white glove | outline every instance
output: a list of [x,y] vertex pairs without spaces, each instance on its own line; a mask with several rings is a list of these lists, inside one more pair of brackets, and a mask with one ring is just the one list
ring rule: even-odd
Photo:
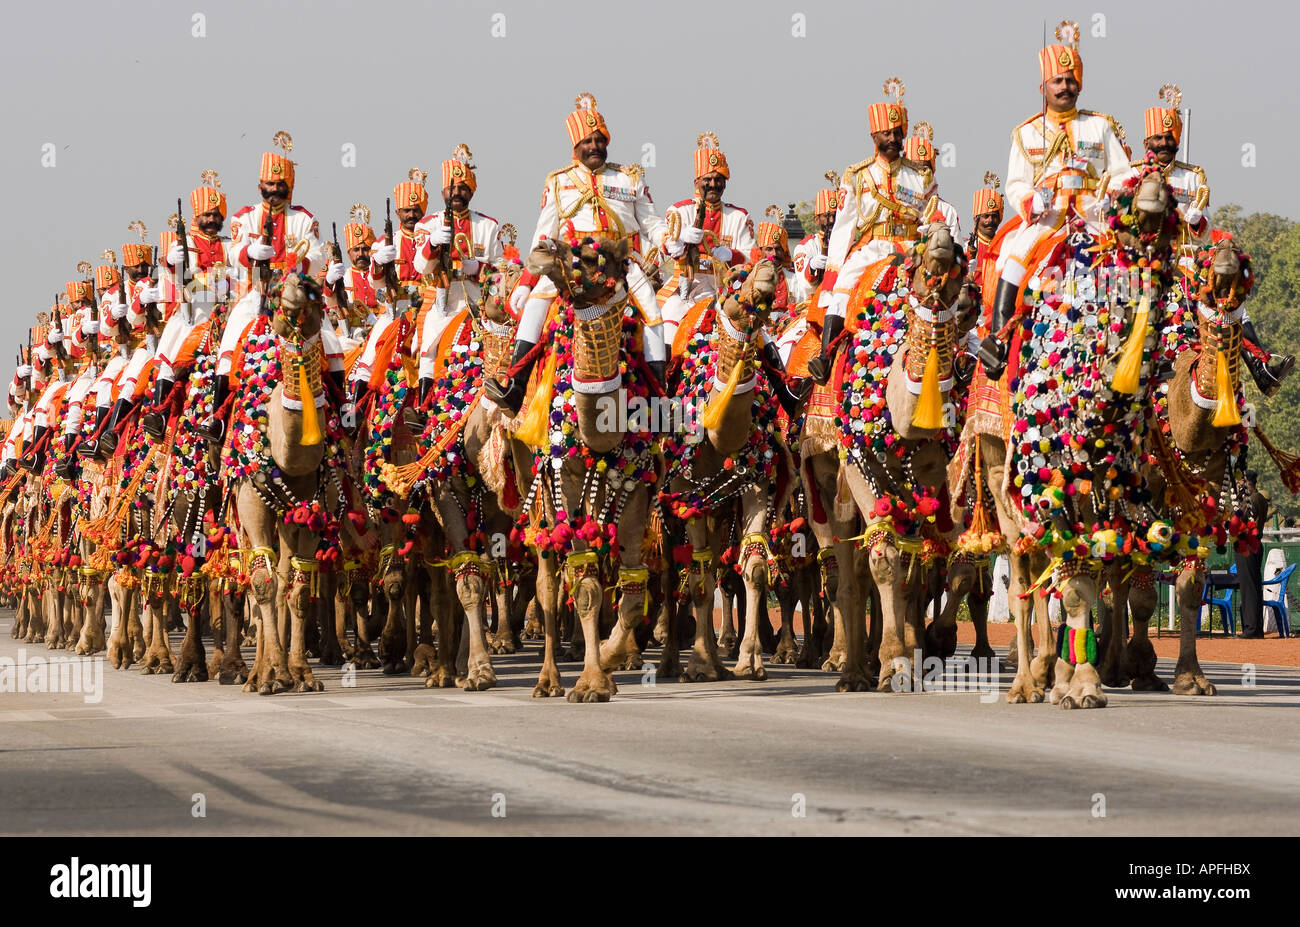
[[36,348],[36,354],[39,360],[43,362],[49,360],[52,356],[47,346],[43,344]]
[[168,265],[174,267],[181,263],[185,251],[179,243],[173,243],[169,249],[165,259]]
[[378,265],[383,265],[391,263],[397,258],[397,246],[387,244],[373,247],[371,251],[371,258],[374,263]]
[[150,285],[146,285],[141,290],[138,296],[139,301],[142,306],[144,305],[157,303],[160,293],[157,287]]
[[827,265],[827,256],[823,253],[819,253],[812,256],[809,261],[809,268],[814,271],[824,271]]
[[825,314],[845,317],[847,312],[847,305],[849,298],[849,293],[833,292]]
[[429,242],[431,246],[436,247],[450,244],[453,238],[453,230],[449,227],[440,223],[433,226],[429,234]]
[[818,302],[818,308],[826,309],[830,307],[832,303],[833,291],[822,290]]
[[1031,213],[1031,218],[1035,218],[1044,212],[1047,208],[1047,204],[1040,190],[1035,192],[1032,198],[1030,207]]
[[674,242],[666,244],[666,250],[669,257],[675,259],[679,258],[684,254],[685,246],[680,242]]
[[340,262],[331,262],[328,268],[325,279],[326,284],[331,286],[343,279],[345,271],[344,265]]
[[703,229],[691,225],[682,228],[679,235],[679,240],[684,244],[700,244],[703,240]]
[[275,250],[274,246],[255,241],[250,243],[247,247],[246,254],[250,261],[266,261],[272,259],[275,254]]
[[714,259],[725,264],[731,260],[733,253],[729,247],[720,245],[712,249],[711,254]]
[[31,365],[23,364],[18,367],[16,371],[16,376],[20,379],[25,379],[31,375],[32,371]]
[[63,339],[63,334],[58,328],[51,328],[47,334],[46,340],[48,344],[53,345],[61,343]]
[[1198,225],[1204,216],[1203,211],[1193,206],[1188,208],[1185,212],[1184,219],[1189,226],[1194,226]]
[[477,275],[481,263],[476,259],[470,258],[462,261],[461,266],[461,272],[464,277],[471,277]]
[[522,313],[527,302],[531,294],[533,287],[521,284],[516,286],[510,295],[509,300],[510,309],[517,314]]
[[125,303],[119,303],[121,302],[111,305],[110,314],[114,321],[119,321],[126,316],[128,308]]
[[84,335],[91,337],[98,335],[99,331],[99,322],[89,319],[82,323],[81,330]]

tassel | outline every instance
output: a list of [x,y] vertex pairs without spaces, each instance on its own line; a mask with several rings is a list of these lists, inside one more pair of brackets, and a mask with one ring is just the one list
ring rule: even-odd
[[517,439],[537,451],[549,447],[549,423],[554,379],[558,356],[558,351],[552,351],[547,360],[538,389],[534,396],[520,425],[514,434]]
[[1132,330],[1117,362],[1111,388],[1115,393],[1135,394],[1138,388],[1144,343],[1146,338],[1150,305],[1149,296],[1143,294],[1135,315]]
[[1212,424],[1216,428],[1232,427],[1241,424],[1236,395],[1225,352],[1221,350],[1217,352],[1216,365],[1216,389],[1218,393],[1218,402]]
[[444,431],[439,439],[417,461],[399,466],[385,462],[380,465],[380,476],[387,488],[400,498],[408,496],[411,488],[429,467],[433,465],[456,438],[469,420],[480,399],[481,393],[476,395],[457,421]]
[[1288,490],[1294,494],[1300,491],[1300,459],[1294,455],[1277,449],[1264,434],[1257,424],[1252,430],[1264,446],[1267,452],[1278,467],[1282,481]]
[[297,363],[299,394],[303,405],[302,412],[303,429],[300,444],[304,446],[311,446],[320,445],[322,438],[315,402],[315,398],[312,392],[305,367],[305,360],[300,356]]
[[744,365],[743,358],[736,363],[721,393],[715,398],[709,401],[706,407],[701,413],[699,421],[700,425],[707,430],[714,430],[719,427],[726,409],[738,386]]
[[936,345],[931,345],[927,358],[922,379],[922,389],[911,423],[914,427],[924,429],[938,429],[943,426],[942,399],[940,394],[938,376],[939,357]]

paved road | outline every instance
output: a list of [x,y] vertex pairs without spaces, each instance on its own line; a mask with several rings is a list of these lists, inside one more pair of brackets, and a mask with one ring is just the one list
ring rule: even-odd
[[[1222,695],[1209,700],[1117,692],[1106,710],[1068,712],[1048,706],[1012,706],[967,692],[835,695],[829,675],[774,667],[769,682],[642,686],[640,673],[617,673],[621,693],[608,705],[577,705],[529,697],[540,658],[536,647],[497,661],[501,687],[486,693],[423,689],[422,680],[361,672],[354,688],[342,688],[340,670],[322,669],[325,693],[262,698],[212,683],[183,685],[104,667],[102,700],[90,705],[78,694],[0,693],[0,832],[57,834],[989,834],[1300,834],[1300,670],[1261,668],[1248,688],[1237,665],[1206,666]],[[50,654],[9,638],[12,612],[0,612],[0,686],[6,685],[2,661]],[[192,815],[198,793],[203,796],[205,817]],[[566,684],[576,679],[577,664],[564,665]]]

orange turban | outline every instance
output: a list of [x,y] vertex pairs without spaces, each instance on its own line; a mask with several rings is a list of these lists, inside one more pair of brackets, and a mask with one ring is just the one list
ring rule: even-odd
[[369,225],[359,222],[351,222],[345,225],[345,247],[350,250],[365,244],[374,244],[376,236],[373,230]]
[[[225,195],[217,188],[205,185],[197,188],[190,193],[190,200],[193,214],[197,216],[215,209],[220,212],[223,218],[227,215],[227,203]],[[289,174],[292,178],[292,170]]]
[[1063,20],[1055,30],[1056,39],[1065,44],[1049,45],[1039,51],[1040,72],[1042,81],[1046,82],[1060,75],[1072,73],[1077,81],[1082,85],[1083,67],[1078,50],[1079,28],[1077,23]]
[[152,246],[144,243],[138,242],[134,243],[127,243],[122,246],[123,266],[134,266],[142,263],[153,264],[153,253]]
[[572,146],[576,148],[577,144],[598,130],[604,135],[608,144],[612,137],[603,116],[596,110],[596,98],[591,93],[582,93],[575,100],[575,111],[566,116],[566,126]]
[[88,280],[71,281],[66,284],[65,290],[68,300],[72,305],[84,300],[89,301],[93,301],[94,295],[93,283]]
[[718,146],[718,140],[715,134],[711,132],[704,132],[697,137],[698,148],[694,153],[694,179],[697,181],[706,174],[715,172],[721,174],[725,178],[730,179],[729,166],[725,155]]
[[428,203],[428,193],[423,184],[415,179],[407,181],[399,182],[393,189],[393,199],[395,208],[405,208],[419,206],[422,213],[426,210]]
[[452,158],[442,162],[441,167],[442,188],[448,188],[457,183],[464,183],[474,192],[477,188],[477,182],[472,163],[472,154],[467,145],[462,143],[454,150]]
[[264,182],[282,181],[286,183],[291,193],[294,185],[294,163],[283,155],[273,152],[263,153],[259,175],[259,181]]

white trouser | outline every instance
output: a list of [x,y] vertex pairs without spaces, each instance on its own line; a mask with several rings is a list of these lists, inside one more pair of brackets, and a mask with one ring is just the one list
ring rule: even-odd
[[115,355],[104,369],[94,386],[96,394],[96,404],[100,407],[109,407],[112,403],[114,382],[127,366],[129,358],[123,356],[119,353]]
[[84,402],[97,378],[91,376],[89,367],[81,372],[68,391],[66,401],[66,409],[63,434],[78,434],[84,420]]
[[834,292],[841,295],[840,299],[831,301],[826,310],[826,315],[843,317],[847,306],[846,299],[853,291],[866,268],[895,254],[900,246],[894,242],[886,239],[872,239],[850,254],[839,271]]
[[440,338],[453,318],[471,303],[477,305],[480,297],[480,290],[476,283],[465,281],[453,281],[449,290],[438,290],[438,297],[434,306],[430,308],[424,318],[421,338],[418,376],[422,379],[432,379],[437,358],[437,349]]
[[174,365],[185,342],[196,327],[204,323],[210,318],[213,306],[207,301],[179,305],[166,324],[159,340],[157,355],[159,379],[174,380]]
[[371,329],[364,350],[354,367],[348,382],[368,383],[372,372],[378,342],[386,330],[394,321],[392,316],[386,313],[378,318]]

